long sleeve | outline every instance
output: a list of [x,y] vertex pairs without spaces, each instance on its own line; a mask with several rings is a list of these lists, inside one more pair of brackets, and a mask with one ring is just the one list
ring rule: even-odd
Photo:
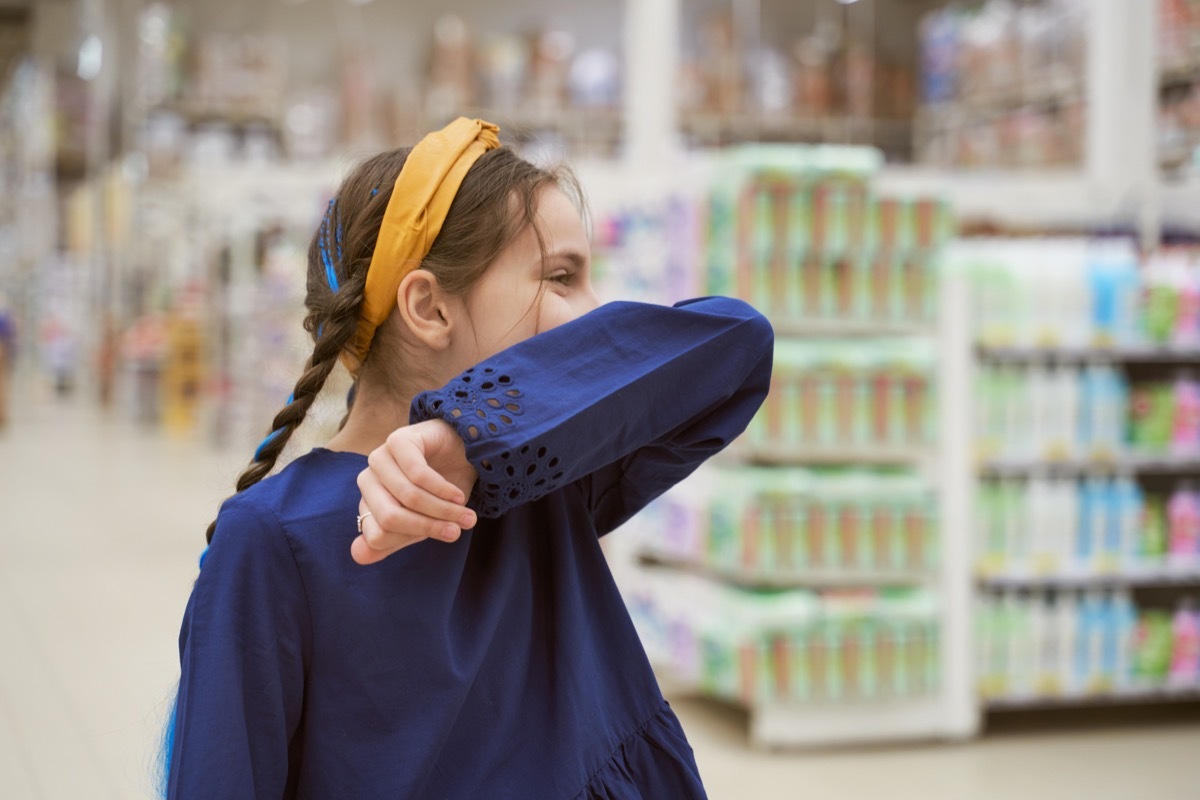
[[495,517],[571,482],[581,482],[600,533],[613,529],[743,432],[769,389],[774,333],[765,318],[744,302],[718,297],[687,301],[670,307],[628,302],[611,302],[580,318],[524,341],[467,370],[441,389],[414,397],[410,417],[413,422],[440,417],[454,426],[466,443],[467,456],[480,475],[473,500],[482,516]]
[[168,799],[219,798],[230,800],[286,797],[289,783],[289,750],[302,713],[305,667],[311,647],[311,619],[303,584],[290,546],[273,513],[236,495],[222,507],[210,547],[186,610],[180,635],[181,676],[168,778]]

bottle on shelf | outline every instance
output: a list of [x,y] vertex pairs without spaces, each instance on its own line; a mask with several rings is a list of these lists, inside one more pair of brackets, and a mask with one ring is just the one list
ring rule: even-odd
[[1170,446],[1175,416],[1175,408],[1172,388],[1169,384],[1159,383],[1142,383],[1133,387],[1130,396],[1130,440],[1134,449],[1139,452],[1153,454],[1165,453]]
[[1137,611],[1130,593],[1126,588],[1112,591],[1108,599],[1107,611],[1110,633],[1105,652],[1107,671],[1111,674],[1113,687],[1119,690],[1127,688],[1131,682],[1134,635],[1137,617]]
[[1118,475],[1109,494],[1109,498],[1112,505],[1107,526],[1106,539],[1108,543],[1107,554],[1108,561],[1102,564],[1102,569],[1106,571],[1132,567],[1136,562],[1138,554],[1139,539],[1144,506],[1144,496],[1139,486],[1128,473],[1123,473]]
[[1172,653],[1169,676],[1170,684],[1178,686],[1193,686],[1200,680],[1200,615],[1196,610],[1193,598],[1184,598],[1180,602],[1172,622]]
[[1200,497],[1192,481],[1184,481],[1177,487],[1168,504],[1169,548],[1169,560],[1173,565],[1190,566],[1195,564],[1200,558]]
[[1195,373],[1191,370],[1181,370],[1176,376],[1173,389],[1174,411],[1171,435],[1171,451],[1178,455],[1193,455],[1200,451],[1200,381],[1196,380]]
[[1133,658],[1134,685],[1140,689],[1154,688],[1162,685],[1168,676],[1172,659],[1173,641],[1172,621],[1169,615],[1159,610],[1149,610],[1140,614],[1135,629],[1135,638]]
[[1169,530],[1165,504],[1161,497],[1146,497],[1143,507],[1138,548],[1138,559],[1141,564],[1160,564],[1166,559],[1169,547]]
[[1088,270],[1091,294],[1092,324],[1092,344],[1103,347],[1133,343],[1138,337],[1138,292],[1140,283],[1137,254],[1132,241],[1128,239],[1102,240],[1091,242]]

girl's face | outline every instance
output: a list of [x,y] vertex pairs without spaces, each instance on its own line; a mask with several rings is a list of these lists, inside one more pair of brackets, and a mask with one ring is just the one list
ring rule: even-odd
[[544,258],[534,228],[528,227],[509,245],[463,298],[464,324],[452,338],[450,360],[462,368],[475,364],[521,341],[575,319],[598,307],[599,302],[591,283],[590,248],[582,217],[561,189],[548,188],[539,195],[536,213],[538,226],[544,238]]

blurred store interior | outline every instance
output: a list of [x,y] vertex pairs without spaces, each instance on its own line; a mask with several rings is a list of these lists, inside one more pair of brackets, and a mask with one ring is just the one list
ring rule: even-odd
[[[0,0],[0,798],[153,797],[152,760],[178,670],[176,636],[208,522],[292,386],[311,347],[302,328],[305,251],[339,179],[362,157],[407,143],[461,114],[500,123],[502,140],[536,163],[570,163],[588,195],[595,271],[603,298],[666,302],[713,293],[743,297],[770,317],[778,335],[771,395],[747,432],[730,450],[605,541],[615,575],[714,797],[1129,798],[1195,796],[1194,757],[1200,734],[1200,352],[1200,2],[1190,0],[463,0]],[[340,371],[288,450],[294,455],[325,440],[340,421],[350,377]]]

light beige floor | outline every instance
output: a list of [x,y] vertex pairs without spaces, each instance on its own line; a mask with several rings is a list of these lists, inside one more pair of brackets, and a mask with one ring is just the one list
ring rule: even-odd
[[[41,399],[26,388],[17,402],[15,421],[0,436],[0,800],[151,797],[153,756],[178,668],[175,638],[207,524],[248,452],[222,455],[194,443],[173,441],[79,407]],[[1044,799],[1133,800],[1199,798],[1200,727],[989,739],[967,745],[798,754],[763,753],[749,749],[739,714],[714,704],[680,698],[674,702],[693,744],[712,797],[718,800],[817,798],[956,800]]]

